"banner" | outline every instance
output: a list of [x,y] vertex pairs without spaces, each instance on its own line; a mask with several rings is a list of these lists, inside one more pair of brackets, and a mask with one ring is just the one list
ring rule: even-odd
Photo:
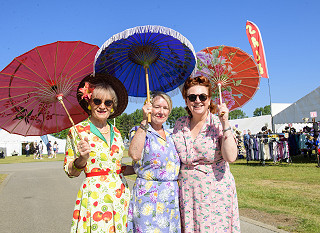
[[45,146],[46,144],[47,146],[49,139],[48,141],[48,136],[46,135],[42,135],[44,136],[40,136],[40,137],[42,140]]
[[249,21],[247,21],[246,26],[246,33],[253,52],[253,56],[258,66],[258,67],[261,77],[268,78],[268,73],[266,59],[264,51],[264,48],[261,35],[259,30],[257,26],[253,23]]

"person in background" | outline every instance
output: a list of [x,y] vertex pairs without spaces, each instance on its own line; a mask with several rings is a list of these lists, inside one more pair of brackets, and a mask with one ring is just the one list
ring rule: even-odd
[[27,143],[25,147],[26,155],[26,157],[29,157],[30,156],[29,152],[30,154],[30,143]]
[[[128,233],[149,232],[181,232],[178,193],[178,185],[177,181],[180,167],[180,161],[171,136],[173,134],[163,127],[172,109],[172,102],[170,97],[166,94],[162,92],[155,92],[151,98],[151,103],[147,103],[142,107],[143,115],[143,120],[140,125],[133,128],[129,133],[131,142],[129,148],[128,154],[133,160],[137,178],[132,191],[132,195],[129,208],[128,223]],[[149,112],[151,115],[151,123],[147,122]]]
[[34,159],[39,159],[39,144],[36,140],[34,143],[35,152],[34,150]]
[[51,141],[48,141],[47,145],[46,146],[47,148],[48,158],[52,158],[52,148]]
[[124,176],[125,175],[134,173],[132,166],[121,166],[121,161],[123,156],[124,146],[120,131],[107,120],[120,115],[126,108],[128,101],[128,96],[126,90],[121,81],[110,75],[96,74],[95,76],[89,75],[79,84],[78,93],[78,100],[81,107],[89,114],[89,118],[81,122],[75,126],[76,130],[72,127],[67,135],[66,148],[66,153],[64,163],[64,170],[69,177],[78,177],[84,171],[86,177],[83,182],[78,193],[72,219],[71,232],[127,232],[127,221],[128,207],[130,196],[130,191]]
[[[203,233],[222,232],[240,232],[240,225],[237,196],[235,181],[233,176],[230,171],[229,162],[234,162],[237,157],[237,144],[228,119],[229,111],[225,104],[216,106],[210,98],[212,91],[210,82],[207,77],[201,76],[189,77],[185,82],[182,93],[189,116],[179,118],[176,123],[173,134],[173,139],[177,150],[181,160],[181,168],[179,176],[181,224],[183,232],[199,232]],[[216,112],[218,116],[214,115]]]
[[43,145],[41,140],[38,145],[39,147],[39,159],[43,159]]
[[58,151],[58,143],[55,141],[53,145],[53,150],[54,154],[53,155],[55,159]]

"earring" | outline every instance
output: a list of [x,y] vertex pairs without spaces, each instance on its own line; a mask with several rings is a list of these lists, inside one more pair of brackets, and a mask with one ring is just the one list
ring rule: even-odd
[[91,106],[89,104],[88,106],[88,110],[91,110]]
[[114,109],[112,107],[110,112],[113,113],[114,111]]

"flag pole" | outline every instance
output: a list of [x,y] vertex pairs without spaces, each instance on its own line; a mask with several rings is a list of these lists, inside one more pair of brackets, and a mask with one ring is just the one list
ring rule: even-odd
[[271,120],[271,124],[272,132],[275,133],[275,128],[273,123],[273,119],[272,106],[272,100],[271,95],[270,82],[268,77],[268,85],[269,91],[270,105]]
[[271,97],[271,93],[269,77],[268,72],[266,59],[264,50],[263,41],[260,32],[259,28],[254,23],[247,20],[246,25],[246,33],[253,52],[254,60],[256,61],[259,72],[261,77],[266,78],[268,79],[268,83],[270,102],[271,122],[271,126],[273,133],[275,129],[273,122],[272,106]]

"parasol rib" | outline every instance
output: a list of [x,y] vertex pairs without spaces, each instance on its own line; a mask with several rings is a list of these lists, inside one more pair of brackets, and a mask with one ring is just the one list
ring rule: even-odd
[[[131,69],[135,68],[134,71],[133,75],[134,77],[138,68],[140,71],[141,74],[141,67],[135,66],[134,67],[133,64]],[[128,88],[128,94],[130,92],[133,81],[133,80],[132,78],[130,84]],[[139,88],[139,84],[140,76],[139,74],[139,81],[138,79],[137,90]]]

